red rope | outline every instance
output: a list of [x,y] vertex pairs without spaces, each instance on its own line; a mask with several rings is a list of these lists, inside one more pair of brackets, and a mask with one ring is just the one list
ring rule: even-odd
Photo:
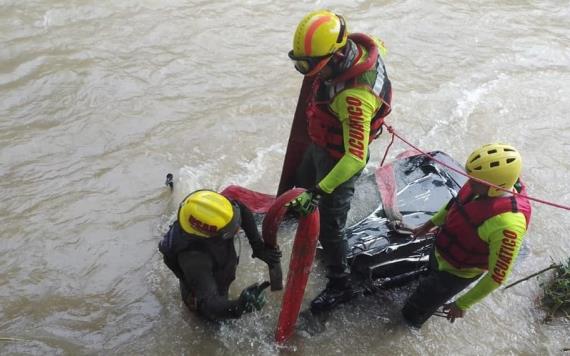
[[[390,132],[392,133],[391,140],[385,151],[384,155],[381,162],[380,167],[382,167],[384,163],[388,153],[394,141],[395,137],[395,133],[394,132]],[[384,123],[383,125],[385,125]]]
[[[388,147],[389,148],[393,141],[395,136],[414,149],[424,155],[428,157],[432,160],[445,167],[470,179],[472,179],[480,183],[485,184],[496,189],[503,191],[526,198],[530,200],[570,211],[570,206],[566,206],[564,205],[551,202],[537,198],[531,197],[527,195],[512,191],[475,177],[473,177],[460,170],[445,163],[440,161],[429,154],[423,151],[405,139],[400,136],[391,126],[384,124],[387,129],[392,135],[392,141]],[[386,155],[388,150],[386,150],[385,157]]]

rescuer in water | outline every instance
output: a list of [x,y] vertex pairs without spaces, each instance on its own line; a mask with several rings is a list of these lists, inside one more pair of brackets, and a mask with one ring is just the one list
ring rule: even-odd
[[367,163],[369,156],[368,145],[379,136],[384,118],[390,113],[391,87],[382,58],[386,53],[383,43],[379,40],[360,33],[350,34],[343,17],[328,10],[310,12],[298,24],[289,56],[297,70],[306,77],[314,79],[306,110],[307,128],[311,144],[305,152],[296,176],[297,185],[308,189],[289,205],[303,215],[310,213],[318,206],[320,213],[320,241],[324,250],[328,272],[327,276],[329,280],[325,289],[311,302],[311,310],[315,312],[331,309],[340,303],[348,301],[356,295],[350,282],[350,272],[346,257],[348,246],[344,230],[356,180]]
[[238,259],[234,245],[234,237],[242,227],[253,251],[253,255],[271,266],[280,262],[281,252],[265,245],[260,236],[251,211],[244,205],[238,201],[231,200],[216,192],[208,190],[198,190],[188,195],[181,203],[178,212],[178,217],[159,244],[159,250],[163,255],[165,263],[179,279],[181,293],[183,301],[190,310],[195,311],[206,318],[214,321],[231,318],[239,318],[242,314],[261,309],[265,303],[264,290],[270,283],[266,282],[260,285],[256,283],[244,289],[237,300],[228,300],[228,290],[235,277]]
[[[434,251],[430,257],[430,271],[407,301],[402,311],[404,318],[409,325],[418,328],[441,306],[448,320],[452,322],[457,318],[461,318],[470,307],[484,298],[506,281],[512,269],[519,251],[531,217],[531,207],[528,198],[509,192],[526,193],[525,187],[519,178],[522,167],[521,155],[514,147],[504,144],[496,143],[482,146],[474,151],[467,159],[465,169],[470,176],[503,188],[508,191],[501,190],[471,179],[463,186],[456,197],[452,199],[430,220],[412,231],[415,236],[422,236],[438,226]],[[476,285],[454,301],[449,303],[450,299],[478,279]]]

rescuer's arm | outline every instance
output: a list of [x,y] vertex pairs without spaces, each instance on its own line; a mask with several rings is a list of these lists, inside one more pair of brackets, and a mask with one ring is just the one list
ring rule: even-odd
[[456,304],[461,310],[466,310],[484,298],[506,281],[512,270],[521,247],[523,237],[526,232],[526,223],[523,213],[516,213],[508,212],[499,215],[487,220],[478,230],[479,236],[489,244],[489,261],[488,270],[475,286],[466,293],[457,299]]
[[219,296],[216,282],[213,273],[213,262],[211,257],[207,254],[200,251],[185,251],[180,254],[178,258],[179,264],[183,272],[185,284],[193,293],[197,301],[198,312],[210,320],[219,320],[231,318],[239,318],[244,312],[243,307],[238,300],[230,301],[227,297]]
[[256,257],[270,265],[279,263],[282,253],[278,248],[273,248],[269,246],[266,246],[259,233],[253,214],[245,205],[238,201],[237,203],[240,209],[241,217],[241,227],[244,231],[253,252],[253,257]]
[[255,244],[261,243],[263,242],[260,236],[259,231],[255,222],[253,214],[245,205],[238,201],[235,201],[239,207],[241,216],[241,228],[243,229],[246,236],[251,246]]
[[362,170],[366,166],[368,155],[368,149],[371,121],[381,104],[377,98],[365,88],[352,88],[343,91],[336,96],[330,107],[342,124],[343,136],[343,142],[345,153],[332,169],[318,184],[319,189],[326,193],[332,193],[337,187],[351,178]]

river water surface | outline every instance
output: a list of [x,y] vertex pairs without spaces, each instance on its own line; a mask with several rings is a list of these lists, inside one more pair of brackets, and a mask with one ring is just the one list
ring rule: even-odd
[[[305,13],[324,6],[345,15],[351,31],[372,33],[382,38],[389,50],[386,65],[394,87],[393,111],[388,120],[401,135],[425,150],[442,149],[461,162],[479,145],[502,140],[520,148],[530,195],[569,205],[570,155],[570,8],[567,1],[480,0],[328,1],[283,2],[260,0],[226,1],[168,0],[112,1],[0,0],[0,313],[0,354],[101,355],[267,355],[280,354],[325,355],[335,354],[392,355],[557,355],[570,346],[568,321],[543,322],[545,314],[537,305],[541,290],[537,279],[491,295],[454,324],[434,317],[418,332],[400,325],[399,311],[410,288],[395,290],[342,307],[328,320],[325,330],[317,334],[299,331],[284,348],[272,343],[281,295],[274,292],[262,311],[214,328],[187,312],[179,300],[176,279],[162,263],[156,245],[175,215],[177,203],[188,193],[197,188],[219,189],[234,183],[265,193],[275,193],[301,80],[287,57],[295,26]],[[533,202],[533,220],[527,238],[529,252],[510,279],[518,279],[570,256],[569,212]],[[235,297],[244,286],[267,277],[264,264],[250,258],[250,248],[244,243],[238,277],[230,292]],[[322,271],[317,266],[306,291],[305,305],[325,284]],[[373,144],[369,172],[377,166],[389,139],[386,134]],[[175,189],[172,193],[163,185],[167,171],[175,174]],[[282,238],[285,254],[290,251],[293,231],[285,231]],[[409,147],[399,141],[395,142],[389,158]]]

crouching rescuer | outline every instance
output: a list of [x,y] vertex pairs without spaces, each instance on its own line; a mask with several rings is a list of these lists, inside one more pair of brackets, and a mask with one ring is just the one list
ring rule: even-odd
[[[452,322],[457,318],[461,318],[470,307],[484,298],[506,281],[512,269],[519,251],[531,217],[531,207],[526,195],[525,187],[519,178],[522,166],[521,157],[518,151],[510,145],[497,143],[483,146],[477,149],[468,157],[465,167],[467,172],[472,178],[466,182],[457,195],[429,221],[413,230],[414,236],[422,236],[434,228],[439,227],[435,240],[435,248],[430,258],[430,272],[407,301],[402,311],[405,321],[412,326],[419,328],[441,305],[448,320]],[[448,301],[476,280],[475,285],[453,302]],[[480,182],[485,181],[505,189],[501,190]],[[512,193],[523,193],[518,195]]]
[[178,217],[160,242],[158,247],[164,258],[164,262],[179,280],[182,300],[189,309],[210,320],[216,321],[233,318],[239,318],[242,314],[260,310],[265,303],[264,289],[269,286],[269,282],[253,284],[242,291],[238,299],[232,301],[228,296],[229,287],[235,278],[238,261],[233,239],[242,227],[253,251],[253,257],[259,258],[270,266],[280,262],[281,252],[265,245],[259,234],[252,212],[243,204],[210,190],[198,190],[188,195],[181,203],[178,212]]

